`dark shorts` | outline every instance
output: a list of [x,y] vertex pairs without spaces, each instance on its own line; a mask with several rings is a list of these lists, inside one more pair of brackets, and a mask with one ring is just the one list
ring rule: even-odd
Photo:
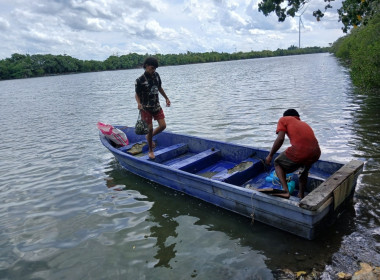
[[311,166],[306,166],[303,164],[297,163],[289,159],[285,154],[285,152],[282,152],[279,156],[275,158],[274,163],[282,167],[282,168],[286,174],[292,173],[300,168],[304,168],[303,169],[301,173],[308,172]]
[[141,117],[148,125],[152,124],[152,117],[155,120],[165,119],[165,116],[163,111],[161,108],[161,110],[154,114],[150,113],[150,112],[145,110],[141,110]]

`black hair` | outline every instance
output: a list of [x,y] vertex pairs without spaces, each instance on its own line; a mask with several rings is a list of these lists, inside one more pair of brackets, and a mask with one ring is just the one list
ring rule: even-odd
[[287,110],[283,113],[284,118],[286,116],[291,116],[300,117],[299,113],[294,109],[289,109]]
[[158,68],[158,60],[156,58],[152,57],[147,57],[144,62],[143,67],[145,70],[146,66],[152,66],[156,68]]

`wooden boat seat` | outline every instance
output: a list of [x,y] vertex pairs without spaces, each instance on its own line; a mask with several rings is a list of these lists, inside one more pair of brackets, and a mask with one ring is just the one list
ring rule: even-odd
[[221,151],[216,149],[212,148],[192,156],[183,160],[170,165],[170,167],[184,171],[188,172],[193,173],[193,174],[218,161],[221,155]]
[[[180,143],[155,151],[154,150],[155,158],[152,162],[161,163],[163,162],[179,156],[186,153],[188,150],[188,144]],[[150,160],[148,154],[143,156],[142,155],[141,159],[148,160]]]
[[239,186],[242,185],[250,179],[256,176],[264,170],[264,166],[263,161],[255,158],[249,158],[241,162],[231,169],[227,169],[211,177],[211,179],[220,181],[228,183]]
[[364,163],[358,160],[352,160],[346,164],[331,176],[317,188],[315,189],[301,200],[299,206],[305,209],[316,211],[332,196],[334,197],[334,209],[336,209],[351,193],[356,184],[357,177],[362,171]]

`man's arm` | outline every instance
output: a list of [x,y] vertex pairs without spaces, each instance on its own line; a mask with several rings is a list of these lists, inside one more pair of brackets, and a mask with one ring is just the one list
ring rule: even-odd
[[138,105],[138,109],[141,110],[142,108],[141,102],[139,96],[138,97],[137,93],[135,93],[135,98]]
[[280,149],[284,141],[285,137],[285,131],[279,131],[277,135],[277,137],[273,144],[272,148],[269,154],[266,158],[265,163],[269,165],[271,165],[270,164],[272,160],[273,155]]
[[162,96],[165,98],[166,102],[166,106],[167,106],[169,107],[171,103],[165,92],[161,86],[159,89],[158,89]]

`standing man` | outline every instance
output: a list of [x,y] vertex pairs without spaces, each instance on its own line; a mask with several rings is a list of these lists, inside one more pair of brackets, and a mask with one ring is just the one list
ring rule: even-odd
[[[147,57],[144,62],[143,67],[145,71],[135,82],[135,98],[137,102],[138,108],[141,112],[142,119],[148,124],[149,130],[148,134],[146,136],[149,148],[149,158],[153,160],[155,157],[153,150],[155,146],[153,142],[153,137],[164,130],[166,127],[165,116],[159,102],[159,93],[166,99],[166,106],[169,107],[171,103],[164,90],[162,87],[162,83],[159,74],[155,71],[158,67],[158,62],[156,58],[152,57]],[[158,126],[153,130],[152,118],[158,122]]]
[[279,119],[276,132],[278,136],[274,142],[271,150],[266,159],[266,164],[270,165],[273,155],[279,150],[283,143],[285,138],[285,133],[288,137],[291,145],[274,160],[275,171],[281,183],[282,188],[287,192],[275,195],[287,198],[291,197],[290,196],[286,180],[286,174],[295,171],[302,166],[303,170],[299,178],[299,190],[298,197],[303,199],[305,190],[307,183],[308,173],[313,163],[315,163],[319,158],[321,154],[320,147],[312,129],[308,124],[300,120],[300,117],[298,113],[295,109],[288,109],[283,113],[283,117]]

